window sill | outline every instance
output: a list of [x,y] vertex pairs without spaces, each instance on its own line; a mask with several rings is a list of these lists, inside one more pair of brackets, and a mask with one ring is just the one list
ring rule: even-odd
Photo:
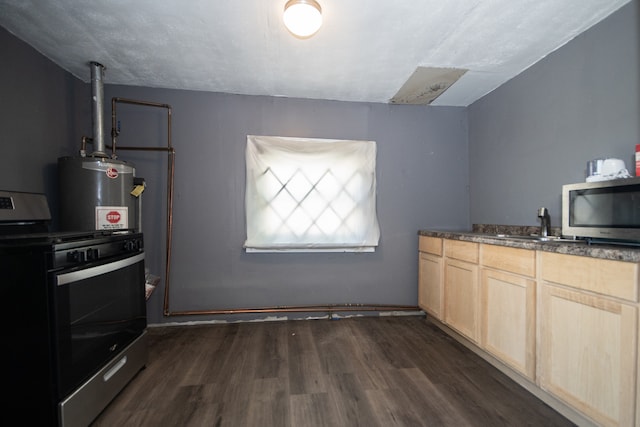
[[371,253],[375,252],[375,247],[356,247],[334,248],[253,248],[247,247],[245,249],[247,253],[341,253],[339,252],[348,253]]

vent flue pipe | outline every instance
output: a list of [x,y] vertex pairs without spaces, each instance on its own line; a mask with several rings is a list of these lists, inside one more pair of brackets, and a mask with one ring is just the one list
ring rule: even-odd
[[99,63],[93,61],[90,62],[91,76],[92,97],[91,97],[93,129],[93,135],[92,139],[94,152],[90,156],[97,157],[108,157],[105,151],[103,118],[104,114],[103,110],[104,86],[103,80],[105,67]]

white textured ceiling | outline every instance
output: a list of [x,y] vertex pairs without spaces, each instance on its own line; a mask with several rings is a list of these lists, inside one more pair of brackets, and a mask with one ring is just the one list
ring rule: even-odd
[[[306,40],[295,39],[285,28],[281,18],[285,0],[0,0],[0,25],[82,80],[90,81],[89,60],[105,65],[105,83],[257,95],[386,103],[394,96],[418,67],[449,67],[469,70],[435,101],[431,105],[466,106],[493,90],[632,0],[318,0],[323,10],[324,24],[317,34]],[[10,66],[10,58],[3,57],[3,66]]]

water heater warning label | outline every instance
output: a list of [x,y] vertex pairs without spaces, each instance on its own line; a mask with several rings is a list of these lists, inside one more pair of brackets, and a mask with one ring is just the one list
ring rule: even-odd
[[111,230],[128,229],[128,208],[119,206],[116,207],[112,206],[98,206],[95,208],[96,216],[96,230]]

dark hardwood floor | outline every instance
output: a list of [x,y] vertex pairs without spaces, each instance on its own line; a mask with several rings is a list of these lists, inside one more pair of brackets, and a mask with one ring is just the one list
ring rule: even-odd
[[150,357],[147,365],[94,422],[94,426],[262,426],[367,426],[569,426],[573,424],[421,316],[351,318],[336,320],[307,320],[150,328]]

